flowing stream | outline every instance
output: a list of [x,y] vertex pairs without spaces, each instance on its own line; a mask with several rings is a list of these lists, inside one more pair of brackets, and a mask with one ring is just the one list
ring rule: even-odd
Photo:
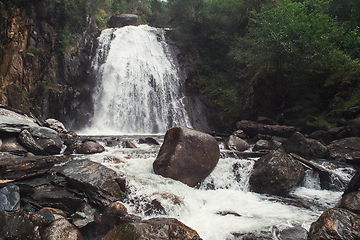
[[[92,160],[99,162],[113,169],[127,180],[127,186],[130,192],[124,203],[130,213],[146,218],[161,216],[176,218],[197,231],[204,240],[242,239],[245,234],[253,233],[276,239],[280,230],[293,226],[301,226],[308,230],[310,226],[320,215],[325,210],[335,206],[341,196],[343,186],[338,186],[337,182],[349,182],[353,170],[346,167],[339,167],[334,170],[334,191],[322,190],[320,186],[319,177],[309,169],[302,185],[292,191],[288,198],[258,194],[249,191],[249,175],[256,159],[239,159],[235,157],[222,157],[215,169],[197,188],[191,188],[180,182],[154,174],[152,164],[159,150],[159,146],[153,146],[141,143],[137,136],[120,136],[121,140],[127,138],[135,142],[138,148],[134,149],[127,149],[118,144],[106,148],[106,152],[91,156]],[[98,85],[94,94],[95,114],[89,126],[80,133],[95,135],[150,134],[161,143],[167,129],[176,125],[193,126],[184,105],[185,100],[183,81],[179,76],[177,68],[178,64],[171,55],[170,47],[165,40],[165,30],[144,26],[129,26],[124,28],[104,30],[99,38],[99,48],[92,64],[98,75]],[[328,165],[323,166],[331,169]],[[103,145],[108,145],[103,141]]]
[[[253,233],[257,235],[278,239],[278,232],[283,229],[295,226],[300,226],[308,230],[312,222],[316,221],[323,211],[335,206],[341,197],[343,186],[337,185],[339,179],[343,182],[348,182],[353,174],[353,169],[339,166],[333,173],[335,190],[331,191],[321,189],[318,175],[309,169],[301,186],[293,190],[288,198],[267,195],[250,192],[248,183],[251,170],[256,159],[241,159],[233,157],[222,157],[215,169],[199,186],[192,188],[178,181],[177,181],[154,174],[152,164],[159,150],[159,146],[151,146],[139,143],[139,137],[126,136],[139,147],[135,149],[127,149],[119,145],[112,147],[106,147],[106,152],[92,156],[92,160],[103,164],[113,169],[120,175],[126,178],[127,186],[130,191],[128,199],[123,202],[130,213],[138,215],[145,219],[155,217],[172,217],[176,218],[197,231],[204,240],[220,240],[241,239],[246,234]],[[161,143],[163,136],[158,135],[154,136]],[[325,162],[324,166],[329,170],[333,168]],[[224,154],[228,150],[221,149]]]

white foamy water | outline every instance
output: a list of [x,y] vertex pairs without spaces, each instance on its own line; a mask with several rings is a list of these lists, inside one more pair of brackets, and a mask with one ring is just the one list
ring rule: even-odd
[[83,134],[90,134],[111,135],[129,133],[135,134],[160,133],[164,134],[168,128],[178,125],[192,127],[184,105],[183,84],[177,69],[177,63],[170,53],[170,48],[165,39],[165,30],[142,25],[143,26],[128,26],[123,28],[103,30],[98,40],[99,44],[96,57],[93,62],[93,66],[97,74],[98,85],[94,97],[94,116],[89,127],[79,132]]
[[[152,164],[155,159],[156,153],[151,156],[125,159],[130,154],[140,150],[132,149],[125,153],[120,149],[109,149],[104,155],[114,154],[125,162],[120,164],[108,164],[101,160],[103,155],[93,156],[93,160],[104,164],[113,169],[126,178],[128,187],[132,191],[128,195],[128,199],[124,203],[130,213],[138,215],[144,218],[149,218],[161,216],[176,218],[197,231],[204,240],[219,240],[238,239],[238,235],[263,231],[271,233],[275,229],[282,229],[293,226],[301,226],[308,230],[312,222],[316,221],[323,211],[335,206],[341,196],[341,192],[323,190],[312,188],[314,183],[308,184],[304,181],[304,186],[296,189],[291,193],[292,199],[286,199],[275,196],[268,196],[250,192],[248,184],[249,176],[255,159],[241,159],[229,158],[221,159],[215,169],[203,182],[198,188],[192,188],[180,182],[154,174]],[[152,212],[148,205],[154,201],[160,203],[163,208],[158,211]],[[312,182],[316,181],[316,177],[310,180]]]

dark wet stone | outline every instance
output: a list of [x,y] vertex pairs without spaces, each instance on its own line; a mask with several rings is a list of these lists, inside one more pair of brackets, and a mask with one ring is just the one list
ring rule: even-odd
[[71,161],[66,164],[60,169],[58,171],[66,180],[69,185],[85,193],[89,201],[102,209],[103,209],[107,206],[113,202],[122,198],[121,192],[119,184],[120,180],[116,172],[108,168],[101,164],[84,159],[80,160],[75,160]]
[[17,209],[19,209],[20,205],[20,191],[19,187],[13,184],[10,184],[0,189],[0,209],[2,210],[11,211]]

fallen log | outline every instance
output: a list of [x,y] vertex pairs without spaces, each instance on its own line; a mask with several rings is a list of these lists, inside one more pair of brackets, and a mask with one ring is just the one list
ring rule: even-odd
[[332,173],[331,173],[325,169],[305,159],[294,153],[290,153],[291,156],[295,159],[299,161],[304,165],[307,167],[312,169],[319,174],[320,181],[320,185],[322,189],[326,189],[329,190],[330,188],[331,177]]

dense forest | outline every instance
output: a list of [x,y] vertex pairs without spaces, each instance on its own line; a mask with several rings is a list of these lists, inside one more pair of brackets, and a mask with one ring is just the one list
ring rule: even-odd
[[[138,14],[140,24],[147,24],[157,27],[173,28],[172,37],[184,44],[184,54],[191,62],[195,70],[189,85],[209,98],[229,123],[245,118],[252,119],[260,115],[275,118],[281,114],[284,123],[299,126],[307,122],[319,128],[334,126],[342,116],[343,110],[360,104],[360,68],[358,59],[360,55],[360,1],[356,0],[170,0],[166,1],[148,0],[44,0],[48,16],[62,16],[48,20],[58,26],[56,50],[61,54],[69,54],[76,49],[73,33],[85,23],[87,16],[93,16],[99,28],[106,28],[111,15],[122,13]],[[4,17],[9,19],[17,7],[25,7],[33,0],[1,0],[0,4],[5,10]],[[6,38],[1,34],[0,50],[6,47]]]

